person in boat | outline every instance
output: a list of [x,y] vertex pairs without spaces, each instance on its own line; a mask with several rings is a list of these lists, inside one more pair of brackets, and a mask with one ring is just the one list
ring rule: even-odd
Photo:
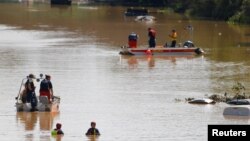
[[40,85],[40,89],[39,93],[40,91],[40,96],[47,96],[47,97],[50,103],[52,100],[51,100],[53,97],[53,87],[51,81],[51,76],[46,74],[45,77],[45,79],[41,81]]
[[31,107],[32,107],[31,111],[35,111],[37,110],[36,107],[38,102],[37,99],[35,92],[35,88],[36,88],[34,84],[33,79],[35,79],[35,75],[31,74],[29,74],[29,77],[28,75],[27,80],[25,84],[26,93],[27,97],[26,95],[26,101],[27,103],[31,103]]
[[24,88],[21,92],[20,95],[20,100],[23,102],[21,103],[26,103],[27,101],[27,92],[28,88],[26,84],[25,83]]
[[129,33],[128,40],[129,49],[130,48],[136,48],[137,46],[137,41],[139,36],[135,33],[133,31],[130,35]]
[[91,128],[89,128],[87,132],[85,134],[86,136],[91,135],[95,135],[99,136],[100,134],[99,130],[96,128],[96,122],[91,122],[90,126],[91,124]]
[[[22,103],[25,103],[29,101],[30,101],[30,96],[29,99],[28,101],[28,95],[27,97],[29,90],[31,91],[34,86],[35,88],[33,81],[32,80],[35,76],[33,74],[29,74],[27,77],[27,80],[24,85],[24,88],[20,94],[20,101],[21,99]],[[31,82],[33,83],[28,83]]]
[[51,131],[51,134],[54,135],[63,135],[64,133],[61,128],[62,126],[62,124],[61,123],[57,123],[56,126],[56,128]]
[[154,29],[150,28],[148,28],[148,32],[149,42],[148,40],[149,44],[149,48],[154,48],[156,45],[156,31]]
[[177,33],[175,29],[173,29],[171,33],[170,35],[169,33],[169,37],[173,40],[171,42],[171,46],[169,47],[175,47],[176,45]]

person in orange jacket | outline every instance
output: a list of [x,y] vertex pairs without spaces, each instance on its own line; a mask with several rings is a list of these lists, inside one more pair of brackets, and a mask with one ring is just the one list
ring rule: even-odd
[[175,29],[173,29],[171,33],[170,35],[169,33],[169,36],[172,40],[170,48],[171,47],[175,47],[176,45],[177,33]]

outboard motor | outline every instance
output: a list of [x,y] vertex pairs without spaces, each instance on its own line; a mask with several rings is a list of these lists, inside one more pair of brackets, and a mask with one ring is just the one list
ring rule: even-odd
[[188,40],[189,41],[184,42],[183,46],[185,47],[192,48],[190,47],[195,47],[195,46],[192,41]]
[[200,48],[196,48],[198,49],[195,49],[195,53],[198,55],[202,54],[203,53],[205,52]]

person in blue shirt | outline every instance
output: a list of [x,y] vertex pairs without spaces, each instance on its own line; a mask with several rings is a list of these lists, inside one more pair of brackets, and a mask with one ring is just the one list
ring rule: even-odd
[[40,96],[47,96],[48,99],[51,104],[52,100],[50,99],[53,99],[53,88],[51,80],[51,76],[49,75],[45,75],[45,79],[41,81],[40,86],[40,91],[39,89],[40,93]]

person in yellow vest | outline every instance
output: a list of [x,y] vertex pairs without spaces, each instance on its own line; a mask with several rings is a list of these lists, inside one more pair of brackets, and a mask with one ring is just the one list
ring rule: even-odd
[[51,131],[51,133],[53,136],[56,135],[63,135],[64,134],[62,130],[61,131],[61,126],[63,126],[59,123],[57,123],[56,126],[56,128]]
[[169,36],[172,40],[170,48],[171,47],[175,47],[176,45],[177,33],[175,29],[173,29],[171,34],[169,34]]
[[95,122],[91,122],[91,128],[89,128],[87,132],[84,134],[88,136],[91,135],[95,135],[99,136],[100,134],[99,130],[96,128],[96,123]]

